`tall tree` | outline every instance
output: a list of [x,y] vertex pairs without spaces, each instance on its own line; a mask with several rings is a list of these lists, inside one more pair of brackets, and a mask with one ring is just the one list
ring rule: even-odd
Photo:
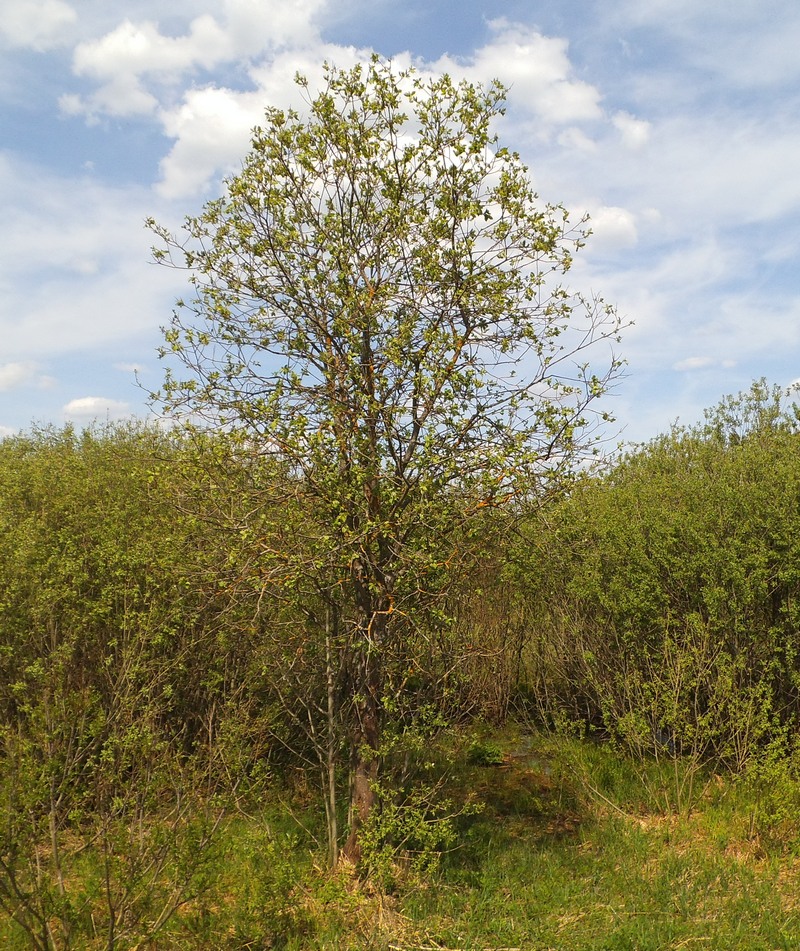
[[[238,435],[247,451],[279,456],[285,468],[275,493],[286,493],[288,480],[314,513],[301,544],[263,553],[260,574],[271,582],[313,587],[324,607],[329,679],[346,727],[352,782],[350,831],[344,854],[358,860],[360,831],[375,802],[389,663],[408,656],[408,635],[447,583],[448,568],[467,544],[466,526],[481,512],[502,506],[569,468],[594,440],[592,405],[620,369],[611,344],[619,338],[620,320],[605,302],[570,293],[560,283],[585,235],[584,222],[572,227],[564,208],[541,203],[518,156],[499,146],[491,124],[503,111],[505,89],[393,71],[377,59],[348,71],[327,67],[325,89],[313,97],[302,77],[307,113],[270,108],[239,174],[228,181],[225,196],[208,204],[177,236],[150,222],[162,244],[154,251],[159,261],[189,270],[196,297],[180,305],[166,334],[167,378],[159,398],[167,410]],[[608,342],[600,374],[590,371],[585,351],[602,341]]]

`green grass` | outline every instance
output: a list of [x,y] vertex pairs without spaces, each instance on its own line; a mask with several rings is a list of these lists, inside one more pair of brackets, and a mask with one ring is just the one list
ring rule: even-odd
[[405,908],[433,943],[462,948],[509,946],[531,948],[612,949],[665,949],[702,941],[704,947],[796,948],[800,934],[800,923],[788,907],[780,885],[780,863],[773,861],[745,861],[692,841],[687,828],[676,831],[644,827],[615,817],[586,825],[571,835],[531,837],[523,833],[498,837],[485,852],[477,880],[471,887],[446,885],[406,900]]
[[743,948],[788,949],[800,946],[800,870],[789,849],[774,840],[768,852],[760,839],[751,837],[750,795],[743,785],[700,774],[694,778],[705,791],[693,810],[680,813],[656,809],[685,778],[673,763],[633,765],[606,746],[545,738],[538,741],[528,757],[473,777],[488,806],[464,833],[462,854],[450,857],[437,886],[406,896],[402,908],[419,929],[416,946],[460,948],[593,949]]
[[[351,873],[325,871],[319,841],[322,832],[312,796],[294,796],[291,816],[277,800],[256,815],[233,817],[226,825],[207,892],[180,909],[157,939],[143,949],[326,949],[346,951],[413,951],[417,949],[565,949],[569,951],[663,951],[667,949],[794,949],[800,946],[800,871],[796,830],[782,811],[780,823],[771,827],[758,817],[764,792],[743,781],[697,772],[698,799],[681,810],[666,809],[690,764],[632,763],[607,746],[571,739],[509,733],[480,740],[493,756],[476,756],[473,736],[441,752],[441,761],[450,763],[443,794],[453,801],[479,801],[483,811],[459,817],[457,844],[429,879],[398,873],[393,894],[383,894]],[[0,948],[26,948],[29,944],[6,922],[0,924]],[[103,937],[86,931],[71,944],[76,948],[104,948]],[[135,948],[133,939],[116,947]],[[790,801],[797,790],[783,791]]]

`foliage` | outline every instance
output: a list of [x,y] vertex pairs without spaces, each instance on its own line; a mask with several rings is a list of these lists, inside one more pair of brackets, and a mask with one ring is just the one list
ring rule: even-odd
[[373,811],[363,826],[361,841],[364,871],[376,887],[392,892],[400,880],[425,881],[438,868],[443,852],[453,847],[456,839],[454,804],[440,796],[432,799],[426,790],[413,789],[407,797],[402,798],[383,795],[379,809]]
[[492,766],[501,765],[504,761],[504,754],[501,746],[495,741],[483,739],[476,739],[470,745],[467,751],[467,759],[470,764],[482,766]]
[[290,834],[277,834],[268,828],[262,828],[246,838],[243,846],[237,850],[237,861],[246,865],[246,873],[238,884],[241,891],[237,895],[235,928],[242,947],[250,947],[256,942],[261,946],[272,947],[293,939],[301,939],[313,926],[301,900],[307,873],[298,862],[298,837]]
[[750,798],[750,834],[752,838],[760,837],[773,847],[796,854],[800,841],[796,825],[796,819],[800,805],[800,753],[796,739],[790,737],[785,729],[776,734],[768,744],[749,760],[741,780],[741,785]]
[[[103,933],[109,948],[157,933],[182,904],[199,894],[218,814],[213,798],[219,783],[217,735],[205,717],[208,705],[203,686],[211,672],[198,673],[215,629],[203,621],[203,601],[190,589],[184,570],[193,527],[176,518],[168,490],[169,466],[177,460],[180,448],[170,436],[139,426],[94,432],[46,431],[3,441],[0,450],[0,756],[0,905],[14,918],[34,948],[68,947]],[[97,861],[86,865],[89,848]]]
[[490,127],[502,110],[503,89],[395,73],[377,60],[347,72],[328,67],[326,88],[308,103],[308,116],[269,108],[240,174],[227,182],[227,193],[185,224],[185,239],[150,223],[161,241],[156,260],[188,269],[196,297],[180,307],[166,333],[167,378],[158,399],[168,411],[229,435],[237,451],[275,461],[260,468],[268,509],[297,499],[303,524],[276,546],[254,533],[248,517],[234,529],[252,540],[250,554],[264,591],[280,599],[294,595],[292,610],[314,694],[285,692],[285,702],[300,700],[335,814],[334,775],[343,751],[352,773],[348,857],[359,859],[358,831],[374,805],[386,700],[428,644],[448,623],[442,604],[453,570],[470,553],[473,531],[487,513],[527,494],[544,495],[592,444],[593,405],[620,367],[611,351],[599,376],[585,362],[593,345],[617,340],[621,324],[607,304],[570,293],[559,282],[584,238],[583,222],[573,229],[563,208],[541,204],[518,157],[498,145]]
[[758,382],[748,394],[726,400],[695,429],[676,429],[624,457],[602,478],[587,478],[551,518],[547,535],[529,533],[517,553],[529,616],[537,619],[527,650],[532,693],[546,717],[560,709],[610,732],[641,755],[694,757],[696,764],[711,757],[739,771],[758,747],[800,715],[797,656],[800,470],[795,412],[782,408],[780,392]]

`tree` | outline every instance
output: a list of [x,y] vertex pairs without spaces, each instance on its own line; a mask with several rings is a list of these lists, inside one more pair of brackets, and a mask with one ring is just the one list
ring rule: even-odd
[[227,715],[227,693],[216,685],[220,668],[236,666],[236,656],[208,662],[218,628],[188,572],[214,546],[206,531],[199,547],[190,521],[177,518],[173,502],[180,470],[180,440],[153,427],[120,425],[76,434],[71,428],[39,430],[0,442],[0,813],[0,911],[25,938],[15,945],[12,932],[0,927],[8,945],[47,949],[93,945],[104,935],[107,948],[153,939],[181,906],[205,889],[217,808],[212,797],[224,789],[219,759],[227,752],[217,725]]
[[[284,474],[274,492],[304,499],[311,513],[300,544],[261,553],[260,584],[316,592],[320,614],[305,633],[324,632],[330,693],[345,729],[352,783],[348,858],[360,858],[359,831],[372,813],[376,793],[387,689],[403,686],[390,672],[413,666],[412,633],[434,623],[450,568],[469,547],[469,526],[481,513],[506,506],[525,493],[542,493],[595,439],[593,406],[620,369],[611,345],[619,339],[620,319],[602,300],[569,293],[559,282],[586,234],[583,221],[573,228],[563,207],[540,203],[519,156],[498,145],[491,124],[503,111],[504,89],[396,72],[377,59],[346,72],[327,67],[325,89],[312,99],[305,79],[308,114],[270,108],[239,174],[228,181],[226,194],[186,221],[182,237],[149,222],[161,241],[156,260],[189,270],[196,297],[176,310],[162,354],[172,359],[159,400],[168,411],[231,434],[243,453],[281,459]],[[596,375],[585,362],[587,350],[602,341],[609,343],[605,369]]]
[[[527,609],[535,620],[536,638],[528,640],[527,658],[534,683],[530,691],[545,716],[582,719],[614,735],[639,756],[676,754],[686,766],[711,761],[739,771],[763,747],[796,735],[800,716],[797,633],[800,616],[800,514],[797,503],[800,492],[800,421],[791,394],[760,379],[746,392],[726,397],[693,427],[677,427],[626,454],[601,478],[588,478],[548,515],[548,534],[531,522],[516,557]],[[674,804],[692,805],[691,783],[682,791],[676,787]]]

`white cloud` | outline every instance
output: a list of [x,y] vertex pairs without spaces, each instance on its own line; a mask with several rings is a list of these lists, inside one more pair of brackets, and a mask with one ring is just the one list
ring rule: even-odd
[[[298,105],[298,94],[291,80],[298,70],[308,77],[312,90],[322,81],[322,63],[327,60],[342,68],[368,59],[372,51],[323,43],[314,20],[326,5],[324,0],[224,0],[221,10],[196,16],[181,35],[167,35],[155,19],[127,19],[96,39],[86,40],[74,50],[73,71],[96,85],[88,96],[66,91],[59,100],[66,115],[84,115],[92,122],[103,116],[152,116],[174,144],[161,163],[160,194],[171,199],[202,193],[218,174],[235,168],[248,148],[251,129],[262,119],[264,105]],[[509,86],[514,108],[523,119],[529,117],[537,134],[548,135],[550,129],[565,128],[565,141],[574,149],[592,150],[595,144],[578,123],[602,118],[599,90],[574,76],[566,39],[548,37],[530,27],[500,18],[489,22],[490,41],[468,58],[455,60],[447,55],[432,63],[416,62],[421,72],[447,72],[484,84],[497,77]],[[187,76],[230,63],[245,70],[255,88],[243,90],[208,83],[198,88],[185,88]],[[393,57],[398,69],[412,62],[409,54]]]
[[717,362],[714,358],[703,356],[692,356],[679,361],[673,364],[673,369],[677,371],[688,371],[704,369],[714,366]]
[[592,249],[598,249],[603,251],[618,250],[635,246],[638,240],[636,221],[633,214],[626,209],[620,207],[602,206],[590,212],[590,220],[589,225],[592,232],[591,245]]
[[263,98],[257,93],[244,94],[225,89],[209,87],[204,89],[190,90],[178,108],[163,115],[165,133],[175,140],[175,144],[160,164],[162,176],[158,188],[163,197],[177,198],[195,194],[202,191],[216,173],[240,162],[248,148],[252,130],[263,115]]
[[[373,51],[368,48],[344,47],[318,41],[311,44],[278,51],[273,55],[266,56],[249,68],[249,75],[261,99],[262,108],[267,105],[285,109],[291,107],[302,113],[304,104],[300,98],[294,80],[295,75],[299,73],[307,79],[311,90],[322,89],[325,80],[324,63],[330,63],[341,69],[347,69],[360,62],[365,63],[369,61]],[[393,57],[392,62],[399,71],[411,67],[411,59],[407,53]]]
[[18,363],[8,363],[0,366],[0,391],[5,391],[16,388],[28,382],[31,376],[29,365]]
[[301,47],[318,42],[318,33],[314,23],[314,17],[326,7],[326,0],[225,0],[224,6],[227,30],[236,49],[248,55],[256,55],[266,46],[275,49],[291,45]]
[[[656,120],[648,128],[648,141],[638,149],[626,146],[615,124],[596,134],[597,148],[591,152],[579,149],[539,150],[535,168],[538,190],[575,208],[591,194],[597,202],[636,209],[641,241],[645,236],[667,254],[672,241],[685,248],[705,244],[727,229],[741,229],[750,225],[796,221],[800,210],[800,178],[795,173],[795,158],[800,150],[800,130],[796,124],[765,110],[744,120],[728,110],[706,115],[682,112]],[[794,238],[789,242],[763,239],[775,260],[778,247],[787,249],[786,260],[796,259],[798,248]],[[688,286],[692,274],[678,279],[682,288]],[[749,248],[751,261],[755,249]]]
[[214,19],[207,14],[192,20],[187,34],[180,37],[163,36],[156,23],[148,21],[137,24],[127,20],[99,40],[80,44],[75,50],[73,65],[76,73],[104,82],[120,74],[139,76],[151,74],[164,74],[176,76],[201,61],[211,65],[230,56],[231,46],[228,38]]
[[[158,188],[164,197],[177,198],[201,193],[218,173],[237,167],[249,144],[251,129],[260,121],[266,104],[282,107],[303,105],[290,78],[299,72],[307,77],[312,90],[321,86],[323,79],[322,63],[328,61],[343,69],[368,59],[372,51],[321,43],[308,25],[319,2],[306,3],[305,31],[311,39],[308,45],[270,52],[248,71],[256,89],[248,92],[212,86],[187,90],[180,105],[164,109],[161,115],[164,131],[175,143],[161,164],[162,178]],[[510,98],[520,115],[535,117],[537,130],[568,126],[563,133],[565,144],[579,150],[594,151],[594,142],[574,123],[602,117],[597,89],[573,76],[565,40],[546,37],[529,27],[499,19],[489,23],[493,38],[470,58],[456,60],[447,55],[430,64],[419,61],[415,64],[422,74],[449,72],[456,77],[486,84],[497,77],[510,87]],[[393,65],[399,70],[412,63],[408,53],[393,57]],[[251,4],[241,3],[252,14]],[[229,4],[229,23],[234,20]]]
[[158,104],[156,97],[146,91],[140,84],[136,78],[128,75],[121,75],[101,86],[99,90],[87,99],[72,93],[64,94],[59,97],[59,107],[65,116],[86,116],[90,122],[96,122],[100,114],[118,117],[152,114],[156,111]]
[[583,152],[592,153],[597,152],[597,145],[595,141],[590,138],[581,130],[575,127],[570,127],[559,134],[557,140],[558,144],[566,149],[576,149]]
[[106,419],[111,420],[124,418],[130,414],[130,405],[125,402],[104,397],[80,397],[72,400],[63,407],[64,416],[69,419],[88,421],[97,419],[102,420]]
[[0,365],[0,391],[7,391],[31,384],[35,381],[37,374],[37,369],[35,364],[28,362],[13,362]]
[[77,15],[72,6],[62,0],[6,0],[0,19],[0,33],[11,46],[43,51],[67,43],[63,31],[77,20]]
[[628,27],[633,22],[672,39],[681,63],[691,66],[696,86],[699,70],[711,77],[714,84],[737,85],[748,90],[796,80],[800,72],[800,61],[796,54],[796,43],[791,41],[800,28],[800,10],[792,0],[771,0],[766,4],[761,0],[705,0],[701,4],[694,0],[623,0],[611,14]]
[[[187,91],[180,106],[162,112],[161,117],[165,133],[175,141],[171,150],[160,163],[161,179],[157,187],[160,194],[167,199],[185,198],[202,193],[219,174],[237,171],[249,147],[253,128],[261,122],[267,105],[283,108],[303,106],[299,91],[292,79],[298,72],[307,78],[311,89],[321,88],[324,80],[323,64],[328,60],[343,69],[370,59],[371,51],[324,45],[317,47],[283,51],[250,69],[250,76],[257,89],[245,92],[212,86]],[[395,64],[402,69],[402,58],[395,58]]]
[[176,81],[182,73],[200,63],[212,66],[230,54],[230,42],[212,16],[204,15],[192,21],[187,35],[175,38],[160,34],[157,24],[147,21],[137,24],[127,20],[100,39],[79,44],[73,56],[73,69],[76,74],[95,80],[100,86],[86,101],[71,93],[61,98],[62,109],[69,114],[85,113],[92,116],[100,113],[117,116],[153,113],[157,109],[158,99],[143,86],[142,78],[155,76],[160,79]]
[[190,22],[187,32],[178,36],[165,35],[155,20],[135,21],[128,19],[98,39],[87,40],[76,47],[73,58],[73,73],[97,82],[97,89],[86,98],[70,92],[60,98],[61,109],[68,115],[84,114],[92,120],[101,115],[122,116],[155,114],[162,89],[177,86],[185,74],[214,68],[227,63],[246,64],[253,56],[291,44],[308,44],[318,40],[311,18],[324,4],[324,0],[295,0],[289,3],[278,0],[225,0],[222,21],[207,13],[198,16]]
[[639,149],[648,142],[650,135],[650,123],[644,120],[638,119],[626,112],[617,112],[612,118],[612,123],[619,131],[624,145],[633,149]]
[[150,265],[150,238],[142,224],[148,213],[165,218],[163,205],[149,189],[102,186],[92,180],[66,179],[0,153],[0,203],[4,210],[4,225],[0,238],[0,331],[5,359],[21,363],[45,359],[59,353],[93,350],[110,343],[128,341],[145,330],[153,334],[168,314],[170,301],[185,288],[184,276]]
[[434,69],[464,76],[472,80],[487,83],[496,78],[508,86],[515,110],[529,113],[555,126],[561,126],[602,117],[599,91],[592,85],[574,77],[572,65],[567,54],[569,44],[565,39],[549,37],[530,27],[501,18],[489,22],[489,27],[494,35],[490,43],[478,50],[471,58],[457,61],[446,55],[433,64]]

